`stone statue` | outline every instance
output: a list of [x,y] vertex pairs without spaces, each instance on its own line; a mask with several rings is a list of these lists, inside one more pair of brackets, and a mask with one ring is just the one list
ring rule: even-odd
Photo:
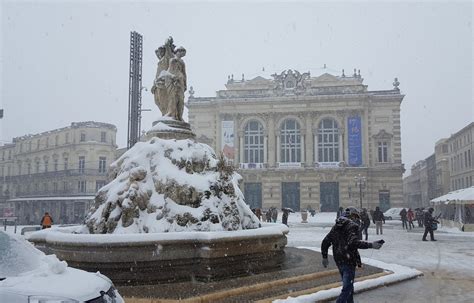
[[164,116],[170,117],[175,120],[179,121],[183,121],[182,117],[184,106],[184,92],[186,91],[187,87],[185,64],[182,58],[186,55],[186,50],[182,47],[180,47],[175,50],[172,37],[169,37],[163,46],[161,46],[156,50],[156,54],[159,60],[155,80],[151,90],[154,95],[155,102]]

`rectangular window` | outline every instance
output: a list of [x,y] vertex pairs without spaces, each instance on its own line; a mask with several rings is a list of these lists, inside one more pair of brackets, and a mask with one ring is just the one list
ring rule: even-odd
[[473,166],[472,165],[471,150],[470,149],[466,152],[468,152],[468,159],[469,167]]
[[54,160],[54,171],[58,171],[58,159],[54,159],[53,162]]
[[8,160],[11,160],[11,150],[9,150],[8,153]]
[[101,188],[106,185],[106,181],[102,181],[103,180],[99,181],[96,181],[96,187],[95,191],[98,192],[100,189]]
[[86,181],[78,181],[78,192],[81,193],[85,193],[86,191]]
[[55,146],[58,146],[59,142],[59,137],[57,134],[55,137]]
[[69,133],[66,133],[65,136],[65,143],[68,144],[69,144]]
[[39,150],[40,148],[40,139],[37,140],[37,145],[36,149]]
[[104,132],[101,132],[101,142],[106,142],[106,132],[102,131]]
[[64,158],[64,170],[68,170],[68,158]]
[[81,142],[85,142],[86,140],[86,134],[85,133],[81,133],[80,136],[80,140]]
[[36,173],[39,173],[39,169],[40,163],[38,162],[36,162]]
[[378,162],[381,163],[387,163],[388,161],[388,142],[384,141],[382,142],[378,142]]
[[99,157],[99,173],[105,173],[106,171],[106,157]]
[[85,167],[85,158],[84,156],[80,156],[79,159],[79,165],[78,170],[79,168],[79,173],[84,173]]
[[48,160],[45,160],[44,163],[44,171],[47,172],[48,172],[48,168],[49,164]]
[[31,173],[31,163],[28,163],[27,166],[27,172],[29,176]]
[[53,182],[53,192],[56,193],[58,192],[58,186],[57,182]]
[[49,146],[49,138],[46,138],[46,148],[50,147]]
[[68,189],[68,183],[65,181],[63,181],[63,191],[67,191]]

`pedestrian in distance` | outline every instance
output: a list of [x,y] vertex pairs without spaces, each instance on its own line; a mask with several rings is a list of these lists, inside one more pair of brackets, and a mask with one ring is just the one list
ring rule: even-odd
[[411,208],[409,208],[407,212],[407,216],[408,224],[410,230],[415,228],[413,221],[415,217],[415,214]]
[[403,229],[407,229],[408,231],[407,218],[407,211],[404,207],[400,212],[399,214],[401,218],[402,223],[402,227]]
[[422,240],[427,241],[426,237],[429,232],[431,241],[436,241],[434,238],[434,230],[438,229],[437,228],[437,224],[440,222],[437,219],[433,218],[433,214],[434,210],[433,208],[429,208],[424,214],[424,222],[425,229]]
[[290,212],[295,212],[292,209],[288,208],[282,208],[283,215],[282,216],[282,223],[288,226],[288,217]]
[[383,225],[381,224],[385,224],[385,218],[379,207],[377,206],[374,212],[372,219],[376,227],[376,234],[379,235],[379,231],[382,236],[383,232]]
[[272,213],[271,209],[267,209],[267,211],[265,213],[266,222],[270,223],[271,221],[272,223]]
[[366,208],[363,208],[360,215],[361,216],[362,230],[362,234],[365,234],[365,239],[367,242],[368,238],[368,229],[370,225],[370,219]]
[[272,222],[275,223],[276,223],[278,216],[278,210],[274,207],[271,208],[272,212]]
[[416,211],[416,219],[418,223],[419,228],[420,227],[423,227],[424,216],[424,212],[423,208],[417,208]]
[[44,216],[42,217],[41,222],[42,229],[51,228],[52,224],[53,224],[53,220],[51,216],[50,216],[48,212],[45,212]]
[[342,289],[336,303],[353,302],[355,270],[356,266],[361,267],[362,264],[358,249],[380,249],[385,241],[381,240],[372,242],[363,241],[358,239],[358,225],[353,221],[360,218],[359,213],[355,207],[350,207],[345,210],[344,215],[338,218],[335,224],[323,240],[321,246],[322,264],[325,268],[329,265],[328,256],[328,250],[331,245],[332,247],[334,260],[339,270],[342,281]]

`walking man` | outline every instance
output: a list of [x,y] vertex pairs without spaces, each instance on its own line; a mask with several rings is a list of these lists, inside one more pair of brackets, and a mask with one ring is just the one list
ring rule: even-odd
[[353,285],[355,276],[355,266],[361,267],[361,259],[357,249],[366,249],[371,248],[376,249],[380,249],[385,241],[382,240],[370,243],[358,239],[358,234],[359,226],[353,221],[359,218],[359,214],[356,208],[350,207],[345,210],[344,215],[338,218],[335,224],[323,240],[321,245],[322,263],[324,267],[328,267],[328,249],[332,244],[333,250],[333,254],[334,260],[339,270],[343,284],[341,293],[336,302],[337,303],[353,302],[353,295],[354,289]]
[[385,218],[379,207],[377,206],[375,211],[374,211],[372,219],[374,224],[376,225],[376,234],[379,235],[379,230],[381,235],[383,234],[383,228],[382,221],[384,225],[385,223]]
[[432,213],[433,215],[434,210],[433,208],[429,208],[427,212],[425,212],[424,217],[424,223],[425,229],[422,240],[424,241],[428,241],[426,239],[428,233],[430,233],[431,242],[432,241],[438,241],[434,239],[434,234],[433,223],[439,223],[439,221],[434,218],[433,219]]
[[368,229],[370,225],[370,219],[366,208],[363,208],[360,217],[361,215],[362,229],[362,233],[365,234],[365,239],[367,242],[368,238]]
[[402,227],[403,229],[407,229],[408,231],[407,218],[407,212],[405,208],[403,208],[400,212],[399,214],[401,218],[402,223]]

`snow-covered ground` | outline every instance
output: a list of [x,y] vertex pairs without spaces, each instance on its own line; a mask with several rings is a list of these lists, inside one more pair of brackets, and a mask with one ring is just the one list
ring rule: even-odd
[[[385,243],[381,250],[360,250],[362,257],[378,260],[387,263],[393,263],[415,268],[423,272],[424,276],[419,278],[388,287],[381,288],[356,295],[355,299],[359,302],[375,303],[384,302],[474,302],[474,233],[461,232],[455,229],[441,227],[435,234],[436,242],[421,242],[423,229],[417,227],[410,231],[402,230],[400,221],[387,221],[384,227],[384,234],[377,236],[372,225],[369,229],[369,241],[384,239]],[[301,213],[290,213],[289,220],[288,246],[297,247],[310,247],[319,248],[322,240],[331,228],[335,218],[335,213],[317,213],[315,217],[308,216],[308,223],[301,223]],[[13,227],[8,227],[7,232],[13,232]],[[281,211],[277,221],[281,223]],[[22,230],[20,226],[18,233]],[[330,257],[330,262],[334,261]]]
[[[455,229],[441,227],[435,234],[436,242],[425,242],[421,241],[424,229],[418,227],[408,232],[401,227],[401,221],[386,221],[383,235],[376,236],[374,226],[369,227],[369,241],[384,239],[385,243],[381,250],[359,250],[362,257],[378,260],[388,263],[394,263],[415,268],[423,272],[424,276],[407,282],[362,293],[355,296],[356,302],[372,303],[391,302],[474,302],[474,233],[462,232]],[[300,213],[290,214],[289,223],[288,245],[296,247],[320,247],[322,240],[331,228],[335,218],[335,213],[328,213],[318,214],[314,217],[308,216],[308,223],[301,223]]]

